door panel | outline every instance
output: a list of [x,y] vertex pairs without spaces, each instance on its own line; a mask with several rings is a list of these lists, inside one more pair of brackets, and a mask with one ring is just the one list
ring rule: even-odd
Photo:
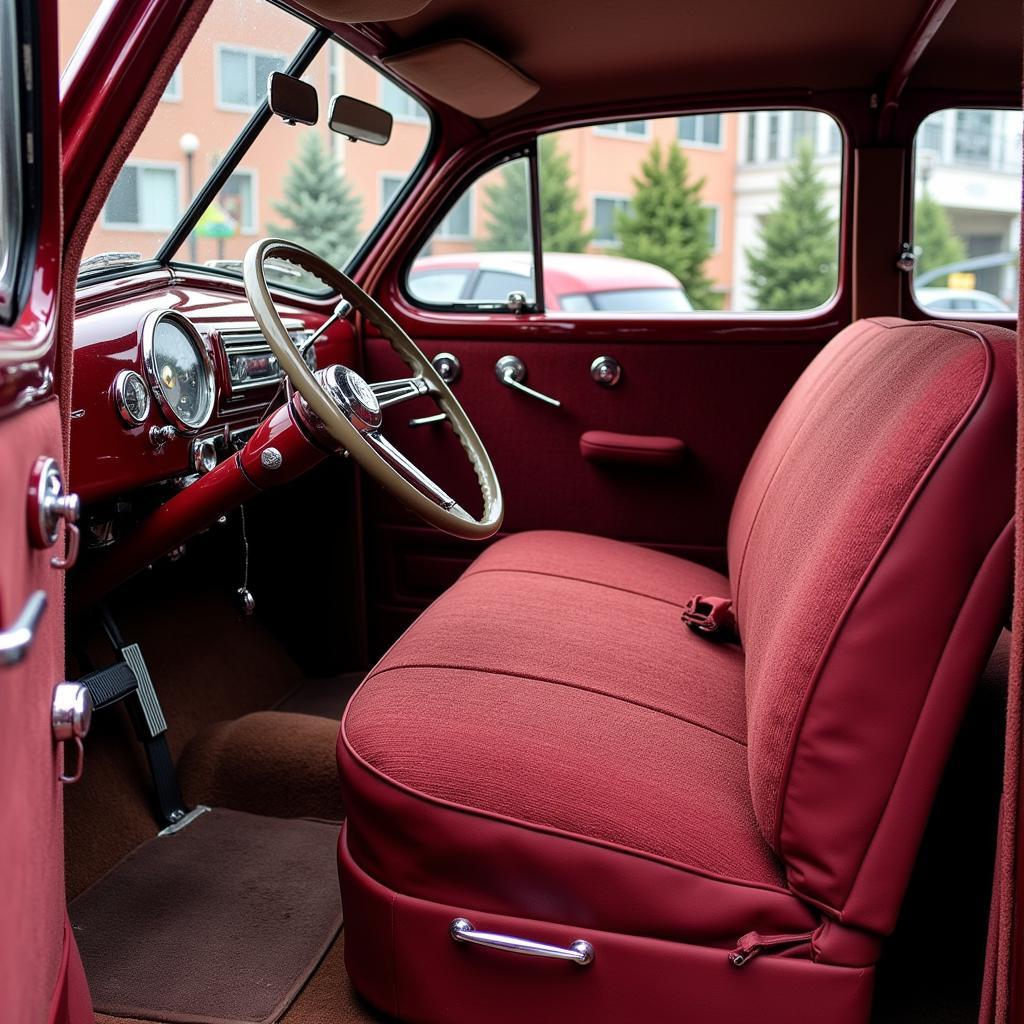
[[20,664],[0,667],[0,846],[5,888],[0,926],[0,1020],[33,1022],[46,1021],[64,953],[64,880],[61,765],[51,734],[50,707],[53,685],[64,677],[64,595],[62,575],[49,565],[55,549],[35,550],[27,544],[26,495],[33,464],[40,454],[60,459],[62,447],[59,404],[54,399],[0,421],[0,628],[8,629],[33,593],[42,589],[48,599],[29,652]]
[[[726,528],[731,505],[748,460],[775,409],[832,329],[817,332],[812,340],[757,340],[757,330],[746,330],[747,340],[623,341],[626,324],[616,324],[615,341],[561,340],[555,326],[541,327],[542,340],[524,340],[519,330],[510,338],[494,340],[493,321],[487,336],[418,339],[428,356],[452,351],[462,363],[462,375],[453,388],[489,450],[503,488],[506,502],[505,532],[539,529],[577,530],[647,544],[724,570]],[[368,490],[374,610],[379,644],[386,643],[421,608],[454,580],[481,548],[427,530],[372,485]],[[446,424],[409,428],[407,420],[434,411],[429,399],[397,408],[386,421],[392,441],[471,511],[479,511],[480,500],[474,476]],[[580,435],[589,430],[676,437],[687,445],[681,463],[667,467],[594,464],[580,454]],[[562,401],[558,409],[501,385],[494,370],[498,358],[513,353],[527,365],[527,384]],[[371,381],[401,375],[402,368],[383,339],[369,338],[366,345],[366,374]],[[622,378],[617,386],[606,389],[591,378],[590,363],[601,354],[614,357],[622,366]]]

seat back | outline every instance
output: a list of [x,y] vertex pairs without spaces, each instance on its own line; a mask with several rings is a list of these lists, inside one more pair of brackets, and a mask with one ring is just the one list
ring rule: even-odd
[[750,784],[756,816],[765,837],[785,864],[789,883],[797,892],[851,925],[885,934],[893,926],[937,784],[965,704],[1006,613],[1012,566],[1015,389],[1014,334],[992,326],[881,319],[858,321],[839,334],[809,367],[780,408],[757,448],[737,496],[729,528],[729,567],[740,636],[745,650]]

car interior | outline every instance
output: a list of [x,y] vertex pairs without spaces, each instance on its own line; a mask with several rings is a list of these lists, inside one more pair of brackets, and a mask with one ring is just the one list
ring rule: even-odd
[[[62,216],[56,355],[35,402],[0,424],[0,475],[29,479],[29,532],[64,603],[64,718],[44,799],[63,845],[55,860],[57,946],[43,972],[77,971],[86,1020],[280,1024],[695,1021],[957,1024],[994,1019],[992,908],[1003,780],[1014,574],[1021,155],[1021,5],[1007,0],[864,0],[860,4],[415,0],[51,0],[0,25],[0,47],[14,67],[20,18],[59,45]],[[49,993],[4,1020],[75,1021],[71,997],[49,1004]],[[25,492],[19,483],[0,504],[23,528]],[[0,579],[0,625],[16,613]]]

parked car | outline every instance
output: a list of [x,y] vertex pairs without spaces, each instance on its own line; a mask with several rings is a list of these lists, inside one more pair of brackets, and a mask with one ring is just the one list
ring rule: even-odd
[[[692,312],[693,308],[680,282],[669,271],[648,262],[601,254],[544,252],[544,304],[548,310],[572,313],[593,312],[628,312],[671,313]],[[470,252],[421,257],[413,263],[408,279],[409,292],[420,301],[440,304],[504,302],[510,292],[519,291],[533,297],[532,254],[520,252]]]
[[924,287],[915,290],[915,297],[922,308],[936,312],[1001,313],[1012,313],[1011,308],[998,297],[987,292],[971,289],[938,288]]

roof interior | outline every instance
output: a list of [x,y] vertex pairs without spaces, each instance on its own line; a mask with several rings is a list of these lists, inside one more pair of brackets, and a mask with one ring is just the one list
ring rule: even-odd
[[[807,92],[880,89],[929,0],[757,0],[717,0],[712,4],[683,0],[434,0],[415,16],[372,26],[384,41],[387,55],[442,39],[463,37],[484,45],[511,62],[540,84],[539,94],[522,107],[496,120],[605,104],[613,111],[616,104],[683,96],[699,97],[744,92]],[[910,78],[910,87],[997,92],[1020,92],[1021,6],[1018,0],[958,0]]]

